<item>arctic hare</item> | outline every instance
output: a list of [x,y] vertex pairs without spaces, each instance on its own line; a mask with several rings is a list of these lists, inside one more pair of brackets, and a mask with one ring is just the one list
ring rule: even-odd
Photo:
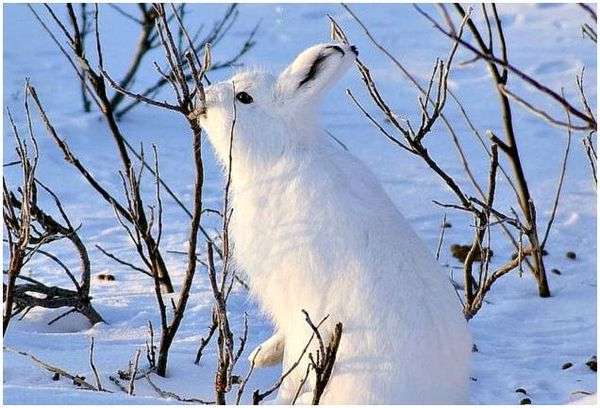
[[[199,120],[223,165],[227,168],[232,139],[231,187],[233,215],[230,226],[235,262],[249,275],[251,291],[275,323],[276,334],[260,346],[256,360],[257,367],[283,362],[283,373],[297,360],[311,335],[301,310],[305,309],[315,322],[329,315],[321,331],[327,340],[335,322],[342,322],[344,329],[333,374],[321,403],[451,404],[468,402],[470,339],[457,297],[449,281],[426,248],[394,205],[376,178],[362,162],[333,142],[318,124],[318,104],[325,91],[335,83],[356,60],[356,49],[352,46],[331,43],[316,45],[304,51],[278,77],[262,72],[246,72],[206,88],[206,105]],[[289,403],[296,393],[306,370],[306,358],[279,388],[278,403]],[[303,391],[305,398],[312,392],[309,380]]]

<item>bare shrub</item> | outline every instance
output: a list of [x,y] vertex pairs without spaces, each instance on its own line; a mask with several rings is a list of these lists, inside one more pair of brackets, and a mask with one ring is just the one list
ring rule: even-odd
[[[48,308],[70,308],[66,312],[51,320],[48,324],[53,323],[73,312],[81,313],[93,324],[104,321],[92,306],[89,294],[91,270],[87,249],[70,220],[58,196],[35,176],[39,158],[38,146],[34,133],[28,102],[29,94],[26,89],[25,96],[25,107],[27,118],[30,145],[21,136],[10,112],[8,113],[16,145],[17,161],[13,163],[18,166],[22,175],[21,184],[16,191],[11,190],[5,177],[3,175],[3,214],[5,233],[5,241],[8,245],[9,257],[8,268],[4,273],[9,276],[4,292],[5,309],[3,319],[3,333],[5,334],[12,317],[23,312],[22,318],[31,310],[37,307]],[[22,269],[35,257],[44,257],[54,262],[69,278],[75,289],[48,285],[29,276],[21,275]],[[64,261],[45,248],[51,244],[65,239],[72,245],[79,257],[81,270],[79,280]],[[61,223],[38,205],[39,188],[53,200],[62,219]]]
[[[147,92],[135,93],[113,79],[104,69],[102,47],[98,28],[99,22],[97,6],[94,16],[96,51],[99,68],[93,69],[83,47],[76,47],[81,31],[71,5],[67,5],[74,33],[69,32],[50,7],[46,8],[52,19],[71,46],[73,56],[60,45],[53,32],[32,7],[35,16],[54,40],[80,77],[82,82],[102,113],[117,146],[124,169],[120,174],[126,199],[126,203],[121,203],[96,180],[63,140],[57,135],[34,90],[30,88],[50,135],[63,152],[68,162],[74,166],[103,199],[111,205],[119,222],[133,242],[136,251],[143,265],[138,266],[120,259],[100,247],[99,249],[113,260],[153,278],[161,325],[160,343],[156,357],[149,351],[155,365],[152,369],[162,376],[166,374],[168,353],[184,315],[198,261],[196,252],[199,231],[203,233],[208,243],[210,268],[206,263],[209,272],[214,271],[214,251],[221,259],[223,265],[228,265],[228,250],[216,248],[211,238],[201,226],[202,205],[203,167],[201,152],[201,141],[202,131],[196,119],[197,111],[203,108],[204,99],[203,78],[211,66],[210,45],[206,43],[203,61],[199,57],[194,40],[184,26],[182,8],[171,5],[171,14],[167,12],[164,4],[154,4],[151,9],[146,9],[146,16],[151,16],[156,27],[157,46],[162,48],[169,70],[167,74],[156,64],[161,81],[170,86],[176,101],[171,103],[152,99]],[[187,255],[187,268],[177,301],[170,314],[161,291],[174,292],[166,265],[161,254],[160,244],[162,235],[163,219],[162,193],[163,187],[170,192],[160,176],[158,150],[153,146],[154,165],[148,165],[143,150],[135,155],[140,162],[137,169],[129,155],[131,150],[116,121],[117,114],[114,108],[115,99],[108,98],[106,80],[119,95],[181,114],[188,124],[192,135],[192,149],[194,156],[195,180],[193,195],[193,207],[191,212],[178,202],[190,216],[190,228]],[[153,176],[155,202],[148,213],[141,192],[143,169],[148,169]],[[230,384],[231,371],[243,349],[244,341],[236,354],[235,361],[229,356],[226,364],[226,383]],[[222,297],[226,299],[233,284],[234,273],[223,272],[224,279],[228,282],[226,293],[221,286]],[[220,339],[227,337],[231,340],[232,333],[219,329]],[[225,309],[215,291],[215,299],[221,310]],[[172,20],[176,23],[178,38],[170,26]],[[212,33],[220,38],[222,28],[215,28]],[[251,47],[253,32],[245,47]],[[224,230],[228,221],[225,216]],[[229,248],[225,242],[222,248]],[[224,232],[222,239],[227,240]],[[219,328],[224,320],[220,319]]]
[[[436,59],[429,81],[424,85],[420,84],[396,57],[376,40],[373,34],[348,6],[342,5],[360,26],[371,43],[388,58],[392,65],[401,71],[418,92],[419,126],[414,128],[410,120],[402,122],[386,101],[367,66],[358,58],[356,65],[375,108],[385,117],[399,137],[387,131],[348,89],[348,95],[370,122],[393,144],[423,160],[435,175],[441,178],[457,199],[457,203],[434,202],[438,205],[470,214],[475,227],[473,240],[463,262],[464,288],[463,313],[470,320],[481,307],[483,299],[498,278],[516,269],[522,271],[522,263],[531,269],[538,286],[538,292],[541,297],[551,296],[542,257],[557,209],[569,152],[571,131],[595,130],[596,122],[590,109],[579,110],[561,94],[557,93],[509,63],[506,38],[496,6],[482,5],[485,26],[482,30],[471,18],[471,11],[465,11],[459,4],[454,6],[460,24],[454,24],[446,7],[440,6],[448,28],[444,27],[419,7],[414,7],[452,41],[450,52],[446,62]],[[513,74],[556,102],[567,112],[567,121],[540,115],[545,121],[568,129],[568,140],[557,183],[557,192],[552,206],[550,219],[545,229],[539,232],[535,205],[523,167],[523,159],[519,154],[515,127],[512,120],[510,94],[506,86],[509,74]],[[453,58],[459,47],[465,47],[488,66],[491,80],[496,87],[500,105],[498,113],[502,120],[504,133],[503,139],[488,131],[487,142],[474,126],[467,111],[458,98],[447,86]],[[454,177],[440,166],[436,158],[432,157],[424,143],[434,127],[440,120],[447,130],[459,153],[461,163],[479,197],[473,197],[466,193],[466,187],[457,183]],[[461,114],[482,146],[489,159],[487,188],[483,188],[474,177],[471,164],[464,153],[451,120],[443,111],[448,97],[459,107]],[[517,257],[508,261],[495,270],[490,270],[491,239],[490,229],[499,225],[517,251]],[[511,208],[510,215],[494,207],[497,173],[502,173],[511,188],[520,214]],[[337,23],[332,20],[332,34],[335,39],[348,43],[348,39]],[[584,106],[588,105],[580,76],[577,81]],[[511,172],[504,168],[498,156],[501,152],[510,165]],[[462,37],[465,30],[469,31],[476,44],[472,45]],[[473,267],[480,253],[478,271]],[[581,123],[572,124],[571,117],[577,118]],[[487,42],[482,32],[489,34]],[[593,158],[593,149],[588,149]],[[497,49],[493,48],[492,43],[497,44]]]

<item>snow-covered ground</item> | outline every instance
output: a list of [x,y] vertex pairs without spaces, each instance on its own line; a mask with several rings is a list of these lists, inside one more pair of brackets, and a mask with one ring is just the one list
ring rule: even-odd
[[[575,135],[557,219],[548,244],[547,269],[559,269],[563,274],[548,273],[553,297],[539,299],[532,276],[512,273],[496,283],[480,313],[469,323],[479,352],[473,353],[472,402],[483,404],[516,404],[525,396],[514,391],[522,387],[533,402],[562,404],[596,391],[596,374],[584,364],[596,352],[596,196],[579,136]],[[37,175],[60,195],[74,221],[83,223],[80,232],[88,244],[94,274],[114,273],[116,282],[92,281],[93,304],[108,322],[91,328],[83,318],[72,315],[49,327],[46,322],[63,311],[33,310],[23,321],[14,320],[4,341],[5,346],[31,353],[45,361],[91,379],[87,356],[91,336],[96,339],[96,361],[104,386],[115,388],[106,377],[125,367],[137,349],[145,344],[148,320],[159,326],[151,279],[118,265],[94,249],[96,243],[129,260],[136,261],[125,234],[115,220],[113,213],[66,164],[58,150],[38,124],[36,128],[43,158]],[[24,79],[30,77],[61,136],[67,138],[73,150],[115,194],[121,194],[114,145],[97,113],[83,114],[75,74],[24,5],[4,5],[4,106],[12,109],[21,127],[25,124],[22,103]],[[339,5],[269,5],[240,5],[240,20],[218,49],[231,51],[262,18],[256,47],[244,58],[244,64],[279,71],[307,46],[329,39],[327,12],[336,18],[357,46],[391,105],[402,115],[415,115],[416,95],[402,76],[370,45],[360,30]],[[349,86],[362,101],[369,101],[356,72],[349,73],[333,91],[323,106],[324,126],[373,169],[399,208],[434,252],[444,211],[431,202],[453,200],[447,189],[421,162],[389,144],[356,110],[343,91]],[[512,62],[553,87],[574,95],[576,72],[585,64],[590,100],[596,101],[596,48],[581,36],[580,25],[588,16],[577,5],[500,5]],[[211,399],[215,359],[213,345],[209,346],[200,366],[193,365],[196,349],[210,322],[212,297],[204,270],[197,273],[186,315],[170,353],[168,378],[155,380],[165,389],[189,397]],[[425,81],[436,56],[446,57],[449,45],[410,5],[361,5],[353,6],[375,34],[419,78]],[[134,404],[175,402],[159,398],[143,380],[136,385],[136,397],[83,391],[66,381],[56,382],[28,358],[5,351],[3,377],[4,403]],[[158,145],[163,176],[186,203],[191,203],[192,180],[191,139],[182,118],[150,107],[139,107],[126,116],[120,126],[132,144]],[[544,226],[549,216],[566,138],[565,132],[549,126],[515,106],[515,123],[526,172],[537,204],[540,226]],[[501,130],[496,95],[480,63],[455,68],[451,85],[464,102],[480,130]],[[126,69],[138,28],[104,4],[100,9],[106,69],[119,77]],[[231,299],[231,313],[236,331],[240,329],[244,310],[249,313],[250,331],[246,354],[270,334],[271,325],[241,289]],[[441,127],[434,130],[427,143],[433,156],[461,182],[469,184],[449,138]],[[164,250],[185,250],[188,218],[166,198]],[[471,236],[470,219],[462,214],[448,212],[449,228],[439,262],[457,266],[448,249],[452,243],[468,244]],[[487,171],[482,153],[451,102],[446,114],[453,119],[479,180],[485,183]],[[206,205],[218,209],[222,179],[209,146],[204,144]],[[68,280],[42,258],[28,265],[26,273],[53,284],[68,284]],[[192,28],[223,14],[224,5],[193,5],[188,19]],[[157,78],[151,61],[163,59],[158,49],[146,58],[133,88],[140,89]],[[258,370],[247,387],[249,391],[272,384],[278,374],[277,368]],[[166,256],[174,282],[182,282],[184,258],[171,252]],[[512,252],[496,231],[493,264],[501,263]],[[15,160],[12,139],[4,120],[4,162]],[[230,76],[234,70],[223,70],[212,74],[212,81]],[[504,211],[513,203],[506,199],[497,202]],[[532,91],[512,79],[516,91]],[[245,359],[237,368],[241,375],[248,369]],[[460,62],[471,57],[462,50],[457,57]],[[575,251],[576,260],[566,259],[566,251]],[[215,54],[214,61],[226,59],[228,54]],[[6,171],[14,186],[16,172]],[[207,226],[216,225],[209,215],[205,220]],[[567,370],[560,369],[567,361],[574,365]],[[544,100],[527,92],[532,101]],[[76,258],[68,262],[76,270]],[[57,247],[63,258],[69,254]]]

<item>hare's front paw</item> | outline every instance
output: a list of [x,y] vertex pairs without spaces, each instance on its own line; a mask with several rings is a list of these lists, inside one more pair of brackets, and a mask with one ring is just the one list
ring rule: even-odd
[[284,349],[284,336],[278,331],[270,338],[254,349],[248,358],[250,362],[254,361],[255,367],[265,367],[272,366],[281,362],[282,362]]

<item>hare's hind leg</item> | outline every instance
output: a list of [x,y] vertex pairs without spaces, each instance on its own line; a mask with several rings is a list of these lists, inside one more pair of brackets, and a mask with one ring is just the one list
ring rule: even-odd
[[255,367],[266,367],[275,365],[282,362],[284,351],[284,337],[281,331],[276,331],[274,335],[254,349],[247,359],[251,362],[254,361]]

